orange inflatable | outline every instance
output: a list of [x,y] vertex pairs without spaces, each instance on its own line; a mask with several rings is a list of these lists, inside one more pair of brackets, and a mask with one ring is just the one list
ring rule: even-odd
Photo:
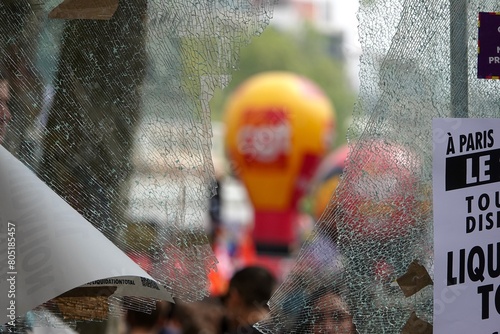
[[253,235],[257,247],[288,246],[296,241],[294,221],[296,218],[298,201],[305,193],[320,161],[330,147],[335,127],[335,115],[333,107],[326,95],[311,81],[295,74],[283,72],[267,72],[252,77],[242,84],[229,99],[226,105],[224,122],[226,126],[225,144],[233,169],[245,185],[255,210],[254,230]]

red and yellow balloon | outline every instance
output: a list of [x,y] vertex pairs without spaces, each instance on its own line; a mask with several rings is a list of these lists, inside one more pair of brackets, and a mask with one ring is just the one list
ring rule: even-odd
[[313,181],[312,193],[311,193],[313,202],[312,213],[316,221],[319,220],[322,215],[328,216],[332,215],[330,211],[335,209],[335,203],[331,203],[332,196],[339,185],[349,151],[348,145],[346,144],[338,148],[326,156],[320,164]]
[[[321,224],[328,226],[329,231],[336,232],[338,222],[342,221],[345,235],[351,236],[351,240],[357,240],[363,242],[369,240],[389,240],[408,236],[416,227],[419,221],[426,221],[431,210],[428,200],[429,196],[429,190],[425,184],[421,184],[418,173],[422,166],[422,162],[415,152],[401,145],[384,140],[368,140],[357,145],[343,146],[334,151],[325,158],[320,165],[314,179],[311,195],[314,204],[313,209],[314,218]],[[341,175],[345,176],[340,185]]]
[[418,222],[422,212],[422,203],[419,197],[419,181],[417,172],[421,167],[421,161],[413,151],[401,145],[385,140],[372,140],[361,143],[353,150],[346,166],[346,180],[338,193],[341,200],[339,205],[346,222],[346,228],[350,229],[361,240],[373,239],[384,240],[406,236]]
[[294,222],[297,216],[297,207],[299,199],[303,196],[318,165],[325,153],[329,150],[335,128],[335,114],[334,109],[328,98],[316,84],[304,77],[286,72],[266,72],[251,77],[241,85],[229,99],[225,108],[225,121],[226,128],[225,141],[226,149],[234,169],[246,187],[255,210],[254,237],[256,245],[268,245],[287,246],[296,241]]

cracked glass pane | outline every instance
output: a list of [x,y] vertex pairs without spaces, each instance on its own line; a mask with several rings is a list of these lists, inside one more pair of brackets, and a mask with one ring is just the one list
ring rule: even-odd
[[[211,127],[208,103],[214,91],[227,85],[231,71],[237,67],[239,49],[264,30],[272,14],[272,1],[200,1],[154,0],[108,1],[64,1],[54,19],[48,16],[62,1],[53,0],[9,0],[0,2],[0,51],[2,70],[0,82],[8,82],[10,99],[1,95],[2,103],[7,103],[10,113],[3,110],[0,122],[1,149],[10,152],[75,210],[138,264],[173,296],[187,301],[196,300],[208,295],[207,275],[217,263],[205,234],[208,200],[214,191],[214,174],[211,153]],[[25,321],[33,323],[53,322],[46,314],[47,309],[75,319],[105,319],[110,308],[94,306],[118,302],[103,295],[81,297],[72,295],[48,301]],[[6,243],[7,223],[0,211],[2,251]],[[90,266],[100,261],[96,258],[73,266]],[[7,295],[7,286],[2,278],[2,296]],[[18,240],[19,253],[28,241]],[[2,265],[7,262],[5,250],[1,256]]]
[[[353,327],[346,324],[351,321],[359,333],[400,333],[409,320],[421,319],[419,324],[429,329],[433,319],[433,287],[426,284],[409,297],[405,297],[408,287],[404,281],[413,265],[421,266],[433,278],[432,189],[432,118],[452,117],[455,107],[452,103],[452,87],[459,85],[457,94],[468,97],[468,118],[498,117],[498,80],[477,80],[477,12],[496,12],[500,5],[499,1],[467,1],[468,14],[458,26],[467,28],[467,35],[462,44],[454,38],[450,43],[450,24],[461,17],[449,1],[384,0],[380,1],[361,0],[358,13],[360,42],[362,47],[360,74],[360,93],[354,109],[354,119],[348,135],[348,155],[340,182],[332,192],[329,204],[316,223],[314,239],[301,249],[295,267],[270,300],[271,315],[256,326],[264,333],[353,333]],[[450,53],[457,49],[467,50],[466,59],[456,69],[465,71],[465,81],[452,83]],[[324,251],[326,243],[334,251]],[[318,296],[331,296],[323,301]]]

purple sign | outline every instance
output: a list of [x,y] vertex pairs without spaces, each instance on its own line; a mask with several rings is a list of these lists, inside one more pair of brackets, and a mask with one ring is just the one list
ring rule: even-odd
[[478,70],[477,74],[478,78],[493,79],[500,79],[500,12],[479,12],[478,37]]

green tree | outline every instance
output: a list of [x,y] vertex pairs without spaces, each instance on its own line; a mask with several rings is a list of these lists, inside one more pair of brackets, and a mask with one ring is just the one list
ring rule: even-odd
[[[111,20],[65,20],[59,59],[54,83],[55,93],[47,124],[46,135],[43,142],[43,157],[39,170],[39,176],[68,203],[111,240],[117,243],[121,225],[116,223],[125,221],[125,207],[121,194],[121,187],[132,171],[130,160],[135,130],[140,120],[142,109],[141,92],[147,67],[146,42],[146,26],[147,0],[120,0],[120,5]],[[88,320],[77,322],[77,332],[82,333],[103,333],[108,323]],[[86,304],[87,299],[81,298],[82,309],[93,306]]]
[[299,33],[283,32],[271,26],[265,30],[262,35],[255,37],[249,45],[241,50],[240,55],[239,69],[233,72],[231,82],[223,91],[217,90],[210,103],[213,120],[220,120],[223,114],[225,101],[237,86],[254,74],[267,71],[289,71],[307,77],[319,85],[330,99],[335,107],[337,119],[337,132],[334,146],[337,147],[346,142],[346,133],[348,126],[348,121],[351,116],[356,94],[348,78],[345,68],[345,61],[328,50],[339,48],[340,38],[331,39],[306,24]]
[[13,117],[9,125],[5,146],[10,152],[29,165],[33,164],[27,144],[29,140],[29,131],[41,109],[43,97],[43,85],[39,70],[34,66],[39,35],[43,18],[43,5],[41,0],[5,0],[0,3],[0,49],[0,57],[9,77],[10,95],[9,107]]

